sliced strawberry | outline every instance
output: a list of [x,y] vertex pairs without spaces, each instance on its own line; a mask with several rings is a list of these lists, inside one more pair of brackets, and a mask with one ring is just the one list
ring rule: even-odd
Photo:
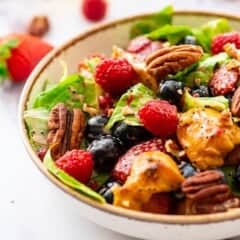
[[4,59],[6,62],[6,67],[12,81],[19,82],[25,80],[30,74],[34,68],[38,63],[53,47],[39,38],[35,37],[25,34],[11,34],[1,39],[0,47],[4,46],[6,43],[14,40],[17,41],[17,45],[10,49],[10,55]]
[[229,70],[224,66],[223,66],[218,69],[215,72],[209,84],[209,86],[211,89],[212,93],[214,96],[223,95],[229,94],[235,90],[239,75],[237,70],[231,69],[233,70]]
[[133,161],[138,155],[144,152],[153,151],[157,150],[165,152],[164,143],[162,139],[157,138],[139,144],[134,146],[127,151],[124,155],[120,157],[118,161],[113,170],[112,174],[115,179],[121,183],[124,183],[130,174],[131,169]]
[[171,212],[172,204],[172,199],[169,193],[160,193],[152,196],[150,200],[142,206],[142,211],[147,212],[161,214],[168,214]]
[[161,42],[157,41],[152,41],[149,39],[143,36],[141,36],[134,39],[130,42],[128,46],[127,51],[131,53],[136,54],[142,59],[144,60],[148,55],[157,50],[163,47],[163,45]]

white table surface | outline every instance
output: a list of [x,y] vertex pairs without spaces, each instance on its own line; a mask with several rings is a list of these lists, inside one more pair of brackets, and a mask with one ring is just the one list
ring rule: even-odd
[[[48,240],[52,239],[65,240],[93,239],[104,240],[113,239],[117,240],[132,239],[104,229],[95,225],[82,218],[71,209],[71,198],[62,193],[45,178],[32,163],[26,153],[21,141],[17,124],[17,108],[19,96],[22,86],[10,86],[0,91],[0,187],[1,191],[0,198],[0,239],[7,240]],[[45,13],[50,14],[52,23],[51,33],[46,38],[54,44],[58,45],[78,33],[83,31],[92,25],[85,21],[79,14],[79,0],[43,0],[39,1],[33,0],[0,0],[0,35],[5,33],[24,29],[27,20],[33,13]],[[105,21],[118,18],[132,14],[156,10],[169,3],[174,3],[177,8],[216,10],[228,12],[232,12],[238,14],[240,7],[240,1],[234,0],[184,0],[167,1],[165,0],[112,0],[108,16]],[[65,206],[68,205],[67,212]]]

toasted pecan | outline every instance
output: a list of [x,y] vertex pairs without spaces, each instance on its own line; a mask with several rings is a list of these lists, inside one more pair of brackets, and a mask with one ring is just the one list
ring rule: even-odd
[[83,137],[83,133],[85,128],[85,118],[83,112],[79,109],[73,109],[73,119],[71,129],[70,147],[69,148],[71,149],[69,150],[78,148],[80,144]]
[[228,199],[231,193],[230,188],[224,182],[224,178],[223,174],[219,171],[215,170],[210,170],[208,171],[202,172],[195,175],[185,180],[182,185],[182,191],[185,193],[186,197],[192,200],[197,202],[202,201],[200,202],[216,203],[224,201]]
[[234,116],[240,117],[240,87],[238,87],[236,91],[235,91],[233,96],[232,99],[231,107],[231,111]]
[[203,55],[203,51],[201,47],[193,45],[189,45],[185,44],[187,45],[182,45],[166,47],[158,50],[151,54],[147,57],[145,62],[146,62],[148,72],[152,75],[158,78],[163,79],[169,74],[174,74],[195,63],[200,60],[201,56]]
[[49,146],[52,147],[52,154],[54,158],[58,158],[61,155],[62,141],[65,135],[67,123],[67,109],[63,103],[59,103],[52,109],[49,116],[48,125],[49,132],[48,133],[47,141]]
[[28,33],[34,36],[41,37],[45,35],[49,30],[50,29],[50,25],[49,20],[47,16],[34,16],[31,21],[28,27]]
[[49,130],[47,142],[49,147],[51,147],[52,151],[52,155],[55,160],[62,156],[66,151],[79,148],[83,135],[85,128],[85,118],[83,112],[79,109],[68,110],[63,103],[59,103],[52,109],[49,116],[48,125]]

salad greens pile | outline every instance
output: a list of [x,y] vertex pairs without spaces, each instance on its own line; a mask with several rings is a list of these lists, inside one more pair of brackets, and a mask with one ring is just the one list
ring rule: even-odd
[[[134,22],[130,31],[130,39],[135,39],[140,35],[152,41],[158,41],[162,42],[168,46],[183,44],[186,36],[194,37],[196,41],[196,45],[200,45],[205,52],[199,61],[174,74],[169,74],[164,81],[170,80],[182,84],[181,107],[181,111],[184,112],[196,107],[205,108],[211,108],[220,112],[230,108],[230,104],[228,96],[200,96],[196,97],[191,93],[200,86],[204,86],[207,88],[217,68],[226,64],[233,59],[225,52],[221,52],[217,54],[212,54],[211,49],[211,44],[214,37],[220,34],[232,31],[230,24],[227,19],[215,19],[197,27],[195,26],[173,24],[174,20],[174,10],[172,6],[168,6],[157,13]],[[87,121],[93,116],[89,109],[94,109],[94,115],[99,115],[103,114],[99,100],[105,93],[101,86],[95,82],[95,74],[97,65],[102,61],[101,57],[88,57],[80,63],[79,72],[68,75],[65,68],[63,76],[58,82],[52,82],[48,80],[38,88],[38,86],[34,87],[36,95],[29,100],[26,111],[24,113],[24,118],[28,132],[29,140],[34,150],[37,152],[48,149],[43,161],[43,163],[50,172],[68,186],[93,199],[102,203],[107,202],[101,195],[77,180],[59,168],[57,166],[51,154],[51,146],[48,146],[47,140],[49,127],[48,125],[49,115],[51,111],[58,103],[62,103],[66,106],[68,111],[74,108],[81,109]],[[148,102],[159,97],[159,93],[140,82],[130,87],[124,94],[117,98],[113,95],[113,102],[112,111],[104,127],[104,133],[110,134],[112,129],[118,123],[123,123],[127,126],[139,127],[143,127],[138,115],[139,110]],[[233,177],[235,168],[227,166],[222,168],[222,171],[226,173],[228,182],[234,192],[240,197],[240,190],[236,185]],[[95,169],[90,179],[102,186],[110,177],[111,173],[107,172],[101,172]],[[86,149],[89,144],[88,139],[84,136],[79,148]],[[132,65],[135,70],[140,66],[144,66],[141,70],[147,72],[144,63],[137,64],[133,61]],[[14,47],[16,43],[12,42],[10,47]],[[126,55],[131,53],[123,51]],[[4,56],[9,54],[6,50]],[[175,106],[179,108],[179,102]],[[2,68],[0,63],[0,73]]]

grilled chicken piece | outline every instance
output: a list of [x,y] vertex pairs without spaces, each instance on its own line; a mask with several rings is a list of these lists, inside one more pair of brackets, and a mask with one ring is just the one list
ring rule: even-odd
[[220,112],[213,110],[209,108],[194,108],[182,114],[181,115],[177,132],[177,136],[180,143],[185,151],[187,156],[192,163],[194,165],[200,169],[203,170],[222,166],[224,163],[224,159],[228,153],[232,151],[240,142],[240,128],[234,124],[231,117],[231,113],[228,111]]

